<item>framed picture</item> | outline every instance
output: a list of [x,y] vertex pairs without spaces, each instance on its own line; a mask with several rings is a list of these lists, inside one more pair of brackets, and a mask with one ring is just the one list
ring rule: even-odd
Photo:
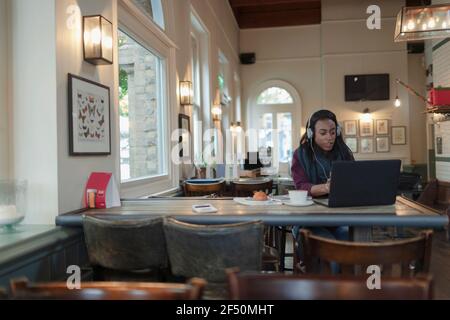
[[377,119],[376,122],[376,134],[379,135],[388,135],[389,133],[388,127],[389,121],[386,119]]
[[373,138],[361,138],[361,147],[360,152],[363,153],[373,153],[374,151],[374,142]]
[[377,137],[376,140],[376,152],[389,152],[389,137],[385,136],[387,137]]
[[190,149],[189,137],[190,133],[190,117],[184,114],[179,114],[179,129],[181,129],[181,134],[179,137],[179,142],[182,146],[179,152],[180,159],[186,156],[189,156],[189,149],[186,153],[182,150],[185,145],[187,142]]
[[104,85],[70,74],[68,76],[68,95],[69,117],[69,155],[111,155],[111,150],[110,106],[110,88]]
[[358,153],[358,138],[356,137],[346,137],[345,139],[345,143],[350,149],[353,153]]
[[360,136],[362,137],[366,137],[370,136],[370,137],[374,136],[374,127],[373,120],[365,121],[360,120],[360,125],[359,123],[360,129]]
[[343,132],[345,136],[356,136],[357,134],[357,120],[347,120],[349,121],[344,121],[344,132]]
[[392,145],[405,145],[406,143],[406,126],[393,126],[391,127],[392,135]]

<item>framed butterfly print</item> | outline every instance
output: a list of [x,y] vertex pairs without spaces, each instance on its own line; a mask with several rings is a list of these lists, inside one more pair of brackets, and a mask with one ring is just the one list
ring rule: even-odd
[[69,117],[69,155],[111,155],[111,137],[110,114],[110,88],[104,85],[70,74],[68,76],[68,95]]

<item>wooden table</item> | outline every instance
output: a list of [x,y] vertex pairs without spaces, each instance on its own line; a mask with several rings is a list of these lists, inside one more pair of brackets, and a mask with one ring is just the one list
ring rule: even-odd
[[[113,219],[125,220],[151,216],[171,216],[181,221],[198,224],[221,224],[260,220],[269,225],[284,226],[298,225],[303,226],[350,226],[355,228],[354,240],[368,240],[368,230],[375,226],[386,226],[432,228],[444,228],[448,226],[449,220],[447,216],[439,214],[433,210],[402,197],[398,197],[395,205],[385,206],[355,207],[343,208],[330,208],[316,204],[306,207],[295,207],[284,205],[256,206],[248,206],[237,203],[230,198],[207,199],[201,198],[183,198],[154,198],[139,200],[122,200],[122,207],[106,209],[91,209],[81,213],[60,215],[56,219],[56,224],[62,226],[82,226],[82,214],[97,216]],[[218,209],[218,213],[201,214],[192,212],[192,205],[210,203]]]

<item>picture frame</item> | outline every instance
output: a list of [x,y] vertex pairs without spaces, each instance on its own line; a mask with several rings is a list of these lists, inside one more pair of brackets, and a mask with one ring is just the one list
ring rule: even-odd
[[110,88],[99,83],[68,73],[68,107],[69,129],[69,154],[73,156],[92,155],[111,155],[111,134],[110,111]]
[[360,153],[373,153],[374,151],[374,139],[372,138],[361,138],[360,141]]
[[377,119],[376,122],[376,134],[379,135],[388,135],[389,133],[389,120],[385,119]]
[[345,143],[353,153],[358,153],[358,138],[356,137],[346,137],[345,139]]
[[[190,141],[189,137],[190,133],[190,118],[188,115],[182,114],[180,112],[178,121],[179,129],[183,131],[180,132],[179,141],[179,142],[183,147],[184,143],[183,143],[186,139],[189,144],[189,150],[190,148]],[[179,152],[180,159],[181,158],[188,157],[190,152],[184,153],[183,148],[182,146]]]
[[376,152],[379,153],[383,153],[388,152],[390,151],[389,144],[389,137],[387,136],[383,137],[377,137],[376,140]]
[[359,126],[360,132],[360,136],[363,137],[373,137],[374,135],[374,124],[373,120],[366,121],[360,120]]
[[391,132],[392,142],[391,140],[392,145],[406,145],[406,126],[392,126],[391,128]]
[[348,120],[344,121],[344,132],[343,132],[345,136],[356,136],[357,134],[357,120]]

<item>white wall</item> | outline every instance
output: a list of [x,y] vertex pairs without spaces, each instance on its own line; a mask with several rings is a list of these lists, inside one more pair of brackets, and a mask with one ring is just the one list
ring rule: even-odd
[[247,106],[255,90],[260,84],[269,80],[284,80],[293,86],[299,94],[302,102],[301,118],[295,120],[303,124],[308,115],[316,110],[321,104],[321,70],[320,47],[320,25],[308,26],[241,30],[241,52],[256,52],[256,63],[252,65],[241,65],[242,86],[243,94],[242,99],[244,122],[248,119]]
[[57,116],[56,49],[55,0],[14,0],[10,2],[11,8],[10,16],[12,33],[11,38],[12,51],[10,60],[12,76],[11,82],[12,126],[13,172],[16,179],[26,179],[28,183],[28,201],[26,223],[53,224],[54,218],[58,213],[58,171]]
[[9,117],[7,99],[7,75],[8,71],[7,56],[7,51],[9,47],[7,30],[8,28],[7,14],[6,16],[7,6],[6,0],[0,0],[0,73],[0,179],[9,177],[9,149],[8,151],[9,143],[8,120]]
[[[323,106],[335,112],[340,121],[359,119],[364,108],[369,107],[374,119],[390,119],[392,125],[406,125],[410,129],[409,118],[408,95],[406,91],[398,91],[403,104],[402,108],[394,109],[393,104],[395,96],[395,77],[408,82],[408,63],[406,45],[393,42],[395,15],[405,2],[400,0],[388,1],[322,0],[322,21],[321,25],[280,28],[241,30],[241,52],[256,52],[256,64],[242,67],[244,105],[246,104],[254,86],[260,83],[274,78],[290,82],[300,93],[303,105],[301,120],[303,128],[309,115]],[[391,101],[356,102],[346,102],[344,96],[344,74],[390,73],[391,87]],[[355,154],[356,158],[363,159],[392,158],[400,158],[406,163],[410,163],[410,153],[409,140],[407,146],[391,146],[391,154]],[[366,26],[366,7],[372,4],[378,4],[381,8],[381,30],[369,30]]]
[[[117,87],[114,78],[114,72],[117,67],[117,62],[113,65],[95,66],[84,61],[81,34],[81,20],[74,20],[73,12],[70,10],[71,6],[78,6],[81,11],[81,16],[100,14],[112,22],[117,27],[117,18],[116,11],[117,5],[116,0],[56,0],[56,59],[57,67],[56,71],[57,91],[57,115],[58,163],[58,186],[59,192],[58,205],[60,213],[76,210],[82,207],[83,193],[84,186],[90,173],[96,171],[113,172],[117,181],[119,177],[115,166],[118,159],[118,147],[115,139],[116,135],[117,110],[114,93]],[[68,99],[68,72],[102,84],[110,88],[110,110],[111,132],[111,156],[69,156]]]

